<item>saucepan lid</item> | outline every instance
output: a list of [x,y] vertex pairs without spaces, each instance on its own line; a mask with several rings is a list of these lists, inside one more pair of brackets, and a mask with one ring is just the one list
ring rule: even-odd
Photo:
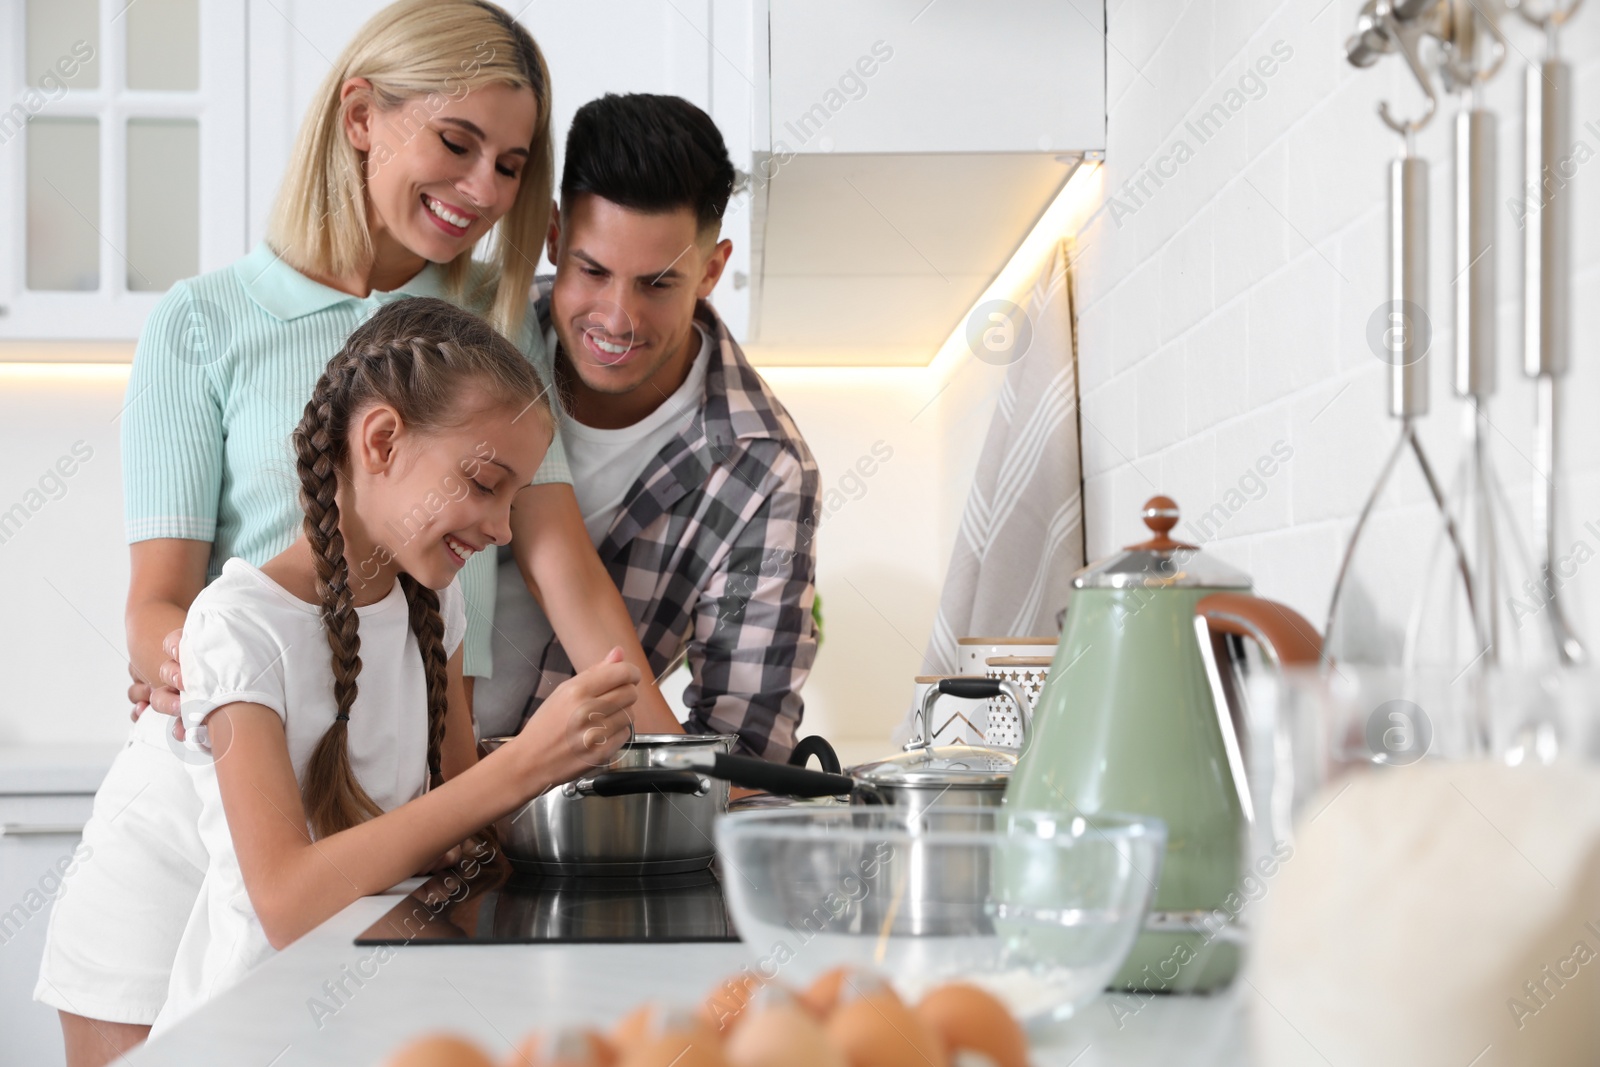
[[[1114,555],[1090,565],[1074,576],[1074,588],[1202,588],[1247,590],[1252,586],[1248,575],[1202,551],[1198,546],[1174,540],[1169,533],[1179,522],[1179,511],[1175,502],[1166,496],[1156,496],[1145,502],[1142,518],[1153,535],[1149,540],[1131,545]],[[1211,517],[1208,512],[1200,521],[1204,523]]]
[[847,773],[876,785],[927,788],[987,788],[1004,789],[1017,765],[1018,753],[1006,749],[959,744],[918,748],[851,768]]

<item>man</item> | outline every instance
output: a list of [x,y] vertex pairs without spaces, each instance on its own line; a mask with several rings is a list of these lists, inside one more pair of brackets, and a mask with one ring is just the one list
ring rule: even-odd
[[[795,424],[750,364],[706,299],[723,273],[732,247],[719,231],[736,176],[721,136],[705,112],[676,96],[607,95],[580,108],[569,132],[557,211],[547,241],[556,276],[536,282],[539,322],[554,350],[557,384],[566,408],[562,431],[579,506],[591,539],[631,613],[650,666],[660,675],[683,653],[694,679],[685,693],[688,731],[738,734],[737,751],[782,761],[793,748],[803,711],[798,691],[814,659],[814,530],[819,498],[818,468]],[[514,731],[573,669],[509,552],[500,556],[492,677],[478,680],[472,700],[482,733]],[[513,509],[514,537],[527,537],[526,516]]]

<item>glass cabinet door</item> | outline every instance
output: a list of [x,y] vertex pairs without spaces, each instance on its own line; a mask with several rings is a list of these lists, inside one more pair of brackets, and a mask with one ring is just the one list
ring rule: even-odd
[[0,338],[132,339],[158,297],[179,280],[226,264],[245,252],[245,185],[237,177],[244,154],[245,7],[234,0],[16,0],[0,7],[0,232],[19,237],[0,240]]

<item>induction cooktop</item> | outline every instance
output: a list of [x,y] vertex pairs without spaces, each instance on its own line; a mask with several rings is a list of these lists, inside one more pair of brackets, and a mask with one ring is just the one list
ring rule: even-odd
[[485,849],[488,860],[473,858],[430,878],[355,939],[356,945],[695,942],[723,942],[740,940],[728,913],[717,865],[695,872],[627,877],[542,874],[515,867],[491,847]]

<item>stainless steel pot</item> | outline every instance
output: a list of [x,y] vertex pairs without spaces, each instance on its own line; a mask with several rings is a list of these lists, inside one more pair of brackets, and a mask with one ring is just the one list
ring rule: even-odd
[[[1014,768],[1031,735],[1032,709],[1022,689],[1010,681],[976,677],[945,678],[930,688],[918,713],[916,736],[901,754],[845,769],[844,773],[828,773],[711,751],[670,750],[653,754],[657,766],[696,770],[737,785],[792,797],[849,796],[852,803],[897,805],[918,811],[937,806],[999,807]],[[968,699],[1008,697],[1018,708],[1023,744],[1017,749],[962,744],[937,746],[927,743],[929,714],[940,697],[948,695]]]
[[[731,751],[737,735],[682,734],[640,734],[624,745],[612,762],[594,773],[549,790],[495,823],[503,851],[517,869],[539,874],[638,876],[704,870],[715,857],[713,821],[727,810],[729,784],[692,771],[666,769],[652,763],[652,755],[668,751],[725,754]],[[509,736],[481,740],[480,749],[487,753],[510,740]]]

